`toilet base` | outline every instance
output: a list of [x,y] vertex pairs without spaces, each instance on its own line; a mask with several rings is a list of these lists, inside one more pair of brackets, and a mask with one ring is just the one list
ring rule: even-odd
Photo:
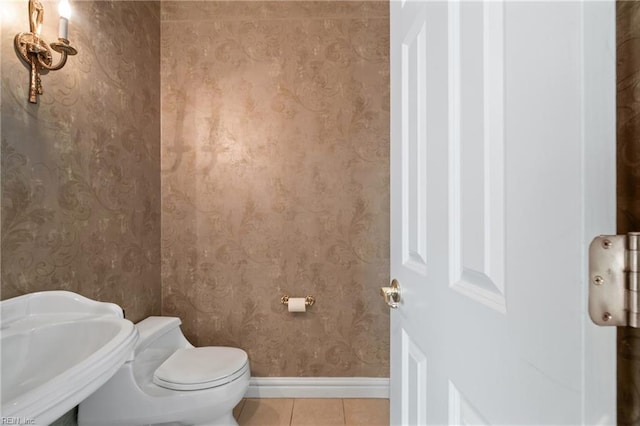
[[231,413],[223,416],[212,422],[201,423],[193,424],[187,424],[179,422],[162,423],[149,425],[144,426],[239,426],[237,422]]
[[235,419],[231,413],[228,414],[219,418],[214,422],[200,423],[192,426],[239,426],[237,421]]

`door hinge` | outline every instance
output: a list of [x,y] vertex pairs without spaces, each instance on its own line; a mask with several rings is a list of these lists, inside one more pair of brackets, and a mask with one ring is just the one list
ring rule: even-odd
[[603,326],[621,326],[640,327],[640,317],[638,296],[639,278],[639,251],[640,233],[635,232],[625,235],[602,235],[595,238],[589,248],[589,315],[595,324]]

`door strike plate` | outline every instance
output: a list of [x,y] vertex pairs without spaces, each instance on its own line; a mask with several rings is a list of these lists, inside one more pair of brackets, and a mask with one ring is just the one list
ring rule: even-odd
[[596,237],[591,243],[589,249],[589,314],[592,321],[596,324],[602,326],[628,326],[636,328],[640,327],[640,313],[638,307],[639,255],[638,248],[640,240],[640,233],[635,232],[624,235],[615,235],[611,236],[603,235]]

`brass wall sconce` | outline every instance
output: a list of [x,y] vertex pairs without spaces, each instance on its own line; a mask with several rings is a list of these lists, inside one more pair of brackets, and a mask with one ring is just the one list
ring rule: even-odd
[[[14,44],[17,54],[30,69],[29,103],[37,103],[37,95],[43,94],[42,84],[40,76],[47,72],[61,69],[66,63],[68,56],[77,55],[77,50],[71,46],[68,39],[68,25],[70,14],[70,8],[68,0],[61,0],[59,6],[60,19],[58,41],[48,45],[40,36],[43,20],[44,10],[39,0],[29,0],[29,10],[30,32],[22,32],[15,35]],[[52,50],[60,53],[60,58],[57,64],[53,64]]]

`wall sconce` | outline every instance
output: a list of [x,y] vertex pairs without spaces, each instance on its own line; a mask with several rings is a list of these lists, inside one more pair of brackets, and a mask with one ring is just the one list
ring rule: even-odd
[[[60,17],[58,41],[48,45],[40,36],[44,14],[43,7],[39,0],[29,0],[29,10],[30,32],[18,33],[14,40],[16,52],[26,65],[30,67],[30,79],[29,102],[37,104],[37,96],[43,93],[40,75],[47,72],[61,69],[66,63],[68,56],[77,54],[77,50],[68,43],[68,26],[71,10],[68,0],[61,0],[59,4],[59,11]],[[57,52],[61,55],[58,63],[53,66],[52,50]]]

